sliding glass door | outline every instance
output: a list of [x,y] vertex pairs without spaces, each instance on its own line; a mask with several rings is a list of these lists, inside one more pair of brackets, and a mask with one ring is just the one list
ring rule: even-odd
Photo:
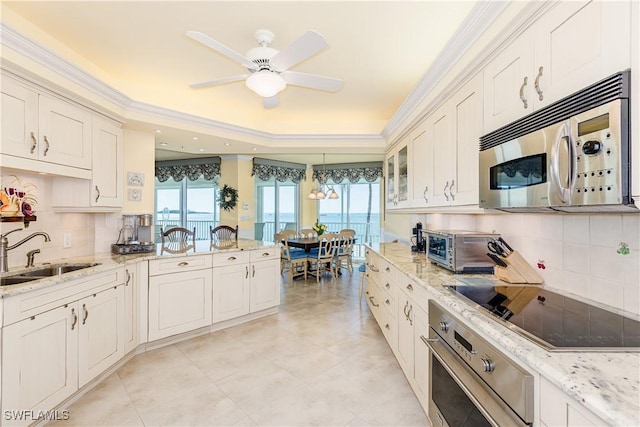
[[280,182],[273,178],[266,181],[256,178],[256,193],[255,233],[254,237],[256,240],[273,241],[274,234],[279,231],[285,229],[297,230],[299,218],[299,195],[298,184],[289,181]]

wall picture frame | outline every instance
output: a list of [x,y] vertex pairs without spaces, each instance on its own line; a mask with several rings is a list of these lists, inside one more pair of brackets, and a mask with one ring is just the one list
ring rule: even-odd
[[128,185],[133,186],[144,186],[144,173],[138,172],[128,172],[127,175],[127,181]]

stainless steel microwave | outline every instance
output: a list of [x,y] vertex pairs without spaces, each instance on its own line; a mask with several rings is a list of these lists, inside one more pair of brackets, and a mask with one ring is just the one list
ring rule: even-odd
[[480,207],[511,211],[545,211],[554,210],[570,212],[638,212],[631,197],[630,133],[629,108],[629,70],[612,76],[583,90],[480,138],[480,168],[479,183]]

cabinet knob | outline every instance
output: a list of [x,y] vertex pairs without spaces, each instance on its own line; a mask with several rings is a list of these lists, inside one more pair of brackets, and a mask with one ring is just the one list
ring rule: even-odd
[[446,332],[449,330],[449,326],[447,322],[444,320],[443,320],[439,322],[439,328],[441,331]]
[[406,287],[407,290],[412,291],[413,291],[413,286],[410,284],[409,283]]
[[495,369],[495,363],[488,357],[482,357],[481,359],[483,366],[484,372],[493,372]]

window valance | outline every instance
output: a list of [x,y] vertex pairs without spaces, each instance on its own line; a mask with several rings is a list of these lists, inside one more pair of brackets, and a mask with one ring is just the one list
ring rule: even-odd
[[201,158],[177,160],[159,161],[155,162],[155,176],[161,182],[166,182],[171,176],[176,182],[183,180],[185,177],[192,181],[197,180],[201,175],[206,180],[213,180],[220,176],[220,157],[208,157],[206,158]]
[[254,158],[253,163],[252,176],[256,176],[265,182],[273,177],[280,182],[291,181],[295,183],[298,183],[304,179],[306,179],[306,165],[296,163],[272,160],[258,158]]
[[373,182],[377,179],[383,176],[383,162],[364,162],[362,163],[353,163],[317,165],[313,165],[313,179],[318,181],[322,184],[326,183],[330,178],[336,184],[340,184],[346,177],[352,183],[356,183],[364,178],[367,182]]

